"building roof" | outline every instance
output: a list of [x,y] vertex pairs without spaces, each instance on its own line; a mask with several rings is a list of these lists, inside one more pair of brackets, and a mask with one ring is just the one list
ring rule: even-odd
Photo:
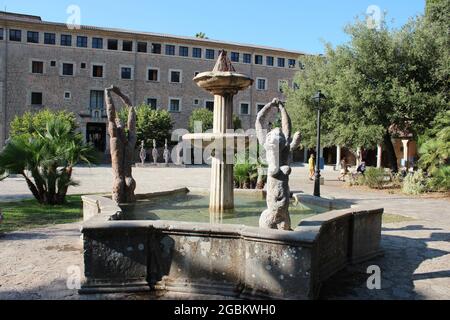
[[[107,28],[84,25],[80,25],[80,29],[85,30],[118,33],[122,33],[131,36],[146,36],[168,40],[196,42],[200,44],[206,45],[208,44],[217,46],[224,45],[231,47],[239,47],[244,49],[257,50],[264,50],[293,55],[309,55],[311,54],[299,51],[257,45],[223,41],[210,39],[205,39],[193,37],[181,36],[165,34],[146,32],[115,28]],[[63,23],[45,21],[44,22],[40,16],[29,15],[9,12],[0,11],[0,20],[7,20],[11,21],[38,24],[49,26],[60,27],[67,28],[67,24]]]

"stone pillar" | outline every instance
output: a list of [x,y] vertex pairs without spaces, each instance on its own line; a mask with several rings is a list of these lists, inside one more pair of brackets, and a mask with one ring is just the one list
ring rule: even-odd
[[[221,151],[216,149],[216,154],[212,159],[212,164],[210,205],[211,219],[211,223],[220,223],[222,215],[226,210],[234,209],[234,164],[226,164],[226,141],[224,140],[216,139],[215,143],[219,145],[223,143],[223,153],[217,153]],[[222,96],[220,95],[215,95],[214,114],[214,126],[213,130],[214,134],[226,134],[228,129],[232,129],[233,125],[232,119],[233,117],[233,94],[227,93]]]
[[403,159],[405,163],[405,167],[408,168],[409,154],[409,140],[402,140],[403,146]]
[[382,145],[378,145],[377,150],[377,168],[382,168]]
[[339,166],[341,166],[342,150],[341,146],[337,146],[337,154],[336,159],[337,157],[336,164],[336,170],[338,171],[342,168]]
[[358,168],[360,164],[361,164],[362,158],[362,147],[359,147],[357,150],[357,154],[356,161],[357,163],[356,164]]
[[308,150],[305,146],[304,151],[304,164],[308,164],[309,163],[308,154]]

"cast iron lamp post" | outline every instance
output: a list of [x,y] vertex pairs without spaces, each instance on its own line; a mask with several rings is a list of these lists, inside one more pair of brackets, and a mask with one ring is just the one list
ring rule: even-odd
[[320,172],[321,150],[321,113],[323,110],[323,106],[322,108],[321,102],[326,99],[325,95],[322,94],[320,90],[319,90],[317,94],[312,98],[313,100],[317,105],[317,140],[316,161],[315,184],[314,192],[314,196],[319,197],[321,196],[320,188],[321,170]]

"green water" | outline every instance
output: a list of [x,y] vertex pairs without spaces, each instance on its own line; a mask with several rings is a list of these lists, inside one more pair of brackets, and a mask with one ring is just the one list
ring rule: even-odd
[[[135,204],[122,207],[126,220],[162,220],[191,222],[210,223],[209,206],[209,195],[188,193],[178,195],[166,196],[148,200],[140,201]],[[266,201],[258,197],[252,196],[235,195],[235,208],[234,212],[225,213],[223,217],[223,224],[236,224],[257,227],[259,223],[260,214],[266,209]],[[290,213],[292,222],[292,226],[297,226],[301,220],[326,211],[325,209],[321,208],[306,206],[292,202],[290,209]]]

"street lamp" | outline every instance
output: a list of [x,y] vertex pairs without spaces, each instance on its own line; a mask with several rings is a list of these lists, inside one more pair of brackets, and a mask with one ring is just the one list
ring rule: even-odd
[[321,173],[320,169],[321,153],[321,112],[323,111],[323,107],[321,104],[322,101],[326,100],[326,95],[325,97],[319,89],[318,93],[311,99],[317,104],[317,138],[316,161],[315,184],[314,192],[314,196],[319,197],[321,196],[320,191],[320,185]]

